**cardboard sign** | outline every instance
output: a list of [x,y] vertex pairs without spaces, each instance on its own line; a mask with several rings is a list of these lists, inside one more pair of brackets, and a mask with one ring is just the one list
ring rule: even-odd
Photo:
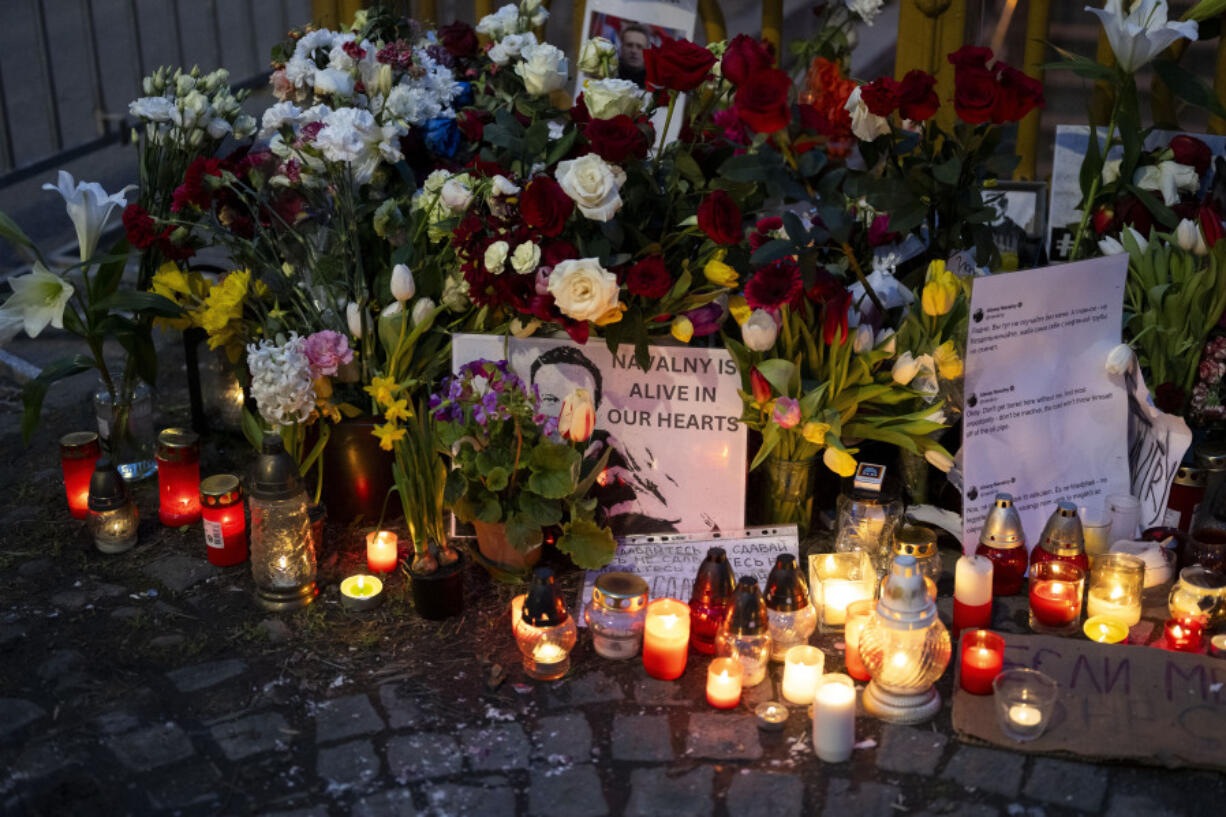
[[614,451],[593,493],[609,511],[611,527],[618,536],[649,533],[705,533],[743,529],[744,513],[747,431],[739,420],[743,407],[738,391],[741,382],[734,360],[726,350],[675,346],[651,346],[648,370],[639,369],[632,347],[624,344],[614,356],[603,343],[576,344],[568,339],[528,338],[460,334],[453,337],[453,371],[475,359],[508,360],[513,371],[540,394],[544,413],[556,417],[571,389],[586,388],[595,400],[597,417],[587,456],[601,456],[606,445]]
[[1024,667],[1041,671],[1059,683],[1059,698],[1052,720],[1042,737],[1022,744],[1007,737],[999,728],[993,695],[970,695],[955,682],[953,724],[957,734],[1026,753],[1070,753],[1094,759],[1123,759],[1159,765],[1226,769],[1226,660],[1149,647],[1100,644],[1081,639],[1047,636],[1002,634],[1006,642],[1005,669]]
[[1121,255],[1026,271],[976,278],[973,290],[965,366],[963,444],[963,543],[973,552],[983,522],[997,492],[1012,493],[1029,543],[1036,543],[1046,521],[1062,498],[1083,506],[1101,505],[1107,494],[1129,492],[1127,453],[1128,399],[1122,375],[1109,375],[1104,367],[1108,354],[1120,341],[1127,257]]
[[1168,520],[1168,503],[1172,484],[1184,456],[1192,441],[1192,433],[1183,418],[1164,413],[1155,406],[1140,370],[1134,362],[1126,376],[1129,398],[1128,432],[1129,442],[1128,452],[1132,495],[1141,503],[1140,522],[1142,529],[1161,525],[1179,526],[1178,512],[1171,511],[1176,517]]
[[790,526],[731,531],[718,535],[667,535],[630,537],[618,540],[617,553],[611,564],[600,570],[587,572],[579,601],[580,609],[590,601],[593,587],[597,577],[605,572],[620,571],[633,573],[647,580],[650,598],[676,598],[688,603],[699,565],[710,547],[724,547],[736,577],[753,576],[758,578],[760,588],[765,588],[767,577],[778,555],[788,553],[796,556],[799,563],[797,526]]

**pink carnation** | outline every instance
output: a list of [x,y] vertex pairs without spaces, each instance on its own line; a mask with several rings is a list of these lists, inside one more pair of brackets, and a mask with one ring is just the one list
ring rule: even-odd
[[339,366],[350,363],[353,359],[353,352],[349,347],[348,338],[338,333],[327,329],[308,335],[305,341],[304,349],[310,366],[312,378],[336,375]]

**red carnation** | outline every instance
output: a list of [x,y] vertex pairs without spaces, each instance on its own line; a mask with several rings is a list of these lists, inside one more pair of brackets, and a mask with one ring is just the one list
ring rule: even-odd
[[768,69],[755,72],[739,87],[735,95],[734,104],[738,115],[750,128],[759,133],[770,134],[787,127],[791,118],[788,96],[793,84],[787,72],[777,69]]
[[527,184],[523,192],[520,201],[520,209],[526,224],[547,236],[554,237],[560,234],[567,220],[573,211],[574,203],[554,180],[547,177],[537,177]]
[[122,220],[128,242],[135,248],[141,250],[147,249],[167,234],[158,232],[156,223],[147,211],[138,204],[134,203],[127,205],[123,212]]
[[939,106],[939,100],[935,91],[936,77],[920,69],[913,69],[905,75],[899,86],[900,105],[899,109],[901,117],[917,122],[925,121],[934,115]]
[[476,54],[478,47],[478,39],[474,28],[468,23],[461,21],[456,21],[439,28],[437,33],[440,41],[449,54],[455,57],[470,57]]
[[970,124],[979,124],[989,122],[992,118],[1000,90],[996,76],[986,69],[977,67],[958,67],[955,72],[955,109],[958,117],[963,121]]
[[1209,168],[1212,156],[1211,150],[1203,141],[1191,136],[1180,134],[1172,138],[1168,145],[1174,154],[1174,162],[1193,167],[1199,175],[1204,175]]
[[721,62],[721,74],[734,85],[739,86],[755,72],[773,67],[774,59],[771,46],[767,43],[761,43],[744,34],[738,34],[728,44]]
[[619,164],[631,157],[644,158],[647,154],[649,147],[642,131],[630,117],[623,114],[607,119],[593,119],[583,126],[583,133],[591,147],[592,151],[608,162]]
[[185,174],[183,184],[174,190],[171,211],[180,212],[185,206],[190,205],[203,210],[210,207],[212,199],[212,189],[206,188],[204,180],[206,176],[222,177],[221,159],[205,157],[197,157],[190,164]]
[[650,298],[660,298],[665,296],[671,288],[673,282],[663,258],[654,255],[646,258],[634,265],[628,272],[626,276],[626,286],[629,294]]
[[882,117],[888,117],[898,108],[900,101],[900,86],[892,77],[883,76],[870,83],[861,87],[861,97],[872,114]]
[[684,39],[667,41],[656,47],[644,51],[647,86],[680,92],[688,92],[694,90],[705,80],[716,61],[715,56],[706,48]]
[[787,259],[780,259],[767,266],[760,269],[747,282],[744,291],[746,301],[751,308],[758,309],[774,310],[786,305],[798,305],[803,294],[803,283],[799,268],[794,261]]
[[991,116],[993,123],[999,124],[1019,121],[1033,109],[1044,105],[1044,99],[1042,83],[1030,77],[1023,72],[1006,64],[999,64],[999,87],[995,106]]
[[699,205],[697,213],[698,226],[711,240],[718,244],[729,245],[740,243],[743,237],[742,214],[738,206],[724,190],[717,189],[708,194]]

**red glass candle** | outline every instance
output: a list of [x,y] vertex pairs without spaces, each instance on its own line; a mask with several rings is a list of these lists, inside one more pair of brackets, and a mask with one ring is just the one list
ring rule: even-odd
[[396,570],[399,560],[398,536],[395,532],[388,530],[378,530],[367,533],[367,555],[368,569],[375,573],[389,573]]
[[94,471],[96,462],[101,457],[101,450],[98,434],[94,432],[73,432],[62,437],[60,441],[60,454],[67,502],[72,517],[78,519],[86,519],[88,515],[88,500],[90,479]]
[[876,603],[872,599],[854,601],[847,606],[846,620],[844,632],[845,652],[845,664],[848,676],[860,681],[869,681],[871,677],[860,656],[859,647],[860,636],[868,622],[875,614]]
[[692,589],[689,605],[691,617],[690,637],[692,646],[699,652],[710,655],[714,654],[717,632],[727,613],[735,590],[736,580],[725,550],[720,547],[711,547],[708,551],[698,570]]
[[720,624],[727,613],[728,607],[727,603],[705,605],[691,603],[691,643],[695,650],[704,654],[713,655],[715,651],[715,640]]
[[1184,652],[1199,653],[1203,647],[1203,634],[1204,626],[1202,620],[1194,617],[1177,618],[1166,621],[1164,634],[1167,647],[1172,650]]
[[159,518],[163,525],[174,527],[192,524],[201,519],[199,457],[199,436],[188,430],[171,428],[159,433],[156,454],[159,490]]
[[228,566],[244,562],[248,555],[247,533],[242,492],[238,476],[224,474],[210,477],[202,482],[200,488],[201,513],[205,538],[206,551],[209,562],[218,566]]
[[1005,643],[1002,637],[987,630],[967,630],[961,637],[961,664],[960,683],[963,689],[972,694],[987,695],[993,693],[993,682],[1002,670]]
[[1054,581],[1032,581],[1029,597],[1031,611],[1035,618],[1045,626],[1054,627],[1064,627],[1075,621],[1079,613],[1080,602],[1079,596],[1079,585],[1070,582]]
[[1085,573],[1089,573],[1089,559],[1085,552],[1081,551],[1074,554],[1070,553],[1053,553],[1040,546],[1036,546],[1031,553],[1030,560],[1031,566],[1051,561],[1062,561],[1073,565],[1079,568]]
[[984,556],[993,562],[993,572],[992,587],[994,596],[1015,595],[1021,590],[1028,565],[1028,557],[1026,549],[1022,546],[999,548],[980,543],[975,554]]
[[663,680],[673,680],[681,676],[686,666],[690,636],[690,613],[688,605],[676,599],[661,598],[648,603],[644,630],[643,663],[646,672],[652,677]]

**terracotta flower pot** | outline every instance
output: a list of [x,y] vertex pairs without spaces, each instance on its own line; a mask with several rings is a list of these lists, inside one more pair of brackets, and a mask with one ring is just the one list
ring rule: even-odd
[[538,545],[524,553],[519,551],[507,541],[505,523],[492,524],[474,521],[473,525],[475,529],[479,548],[479,561],[496,580],[514,582],[521,581],[526,573],[540,560],[542,548]]

